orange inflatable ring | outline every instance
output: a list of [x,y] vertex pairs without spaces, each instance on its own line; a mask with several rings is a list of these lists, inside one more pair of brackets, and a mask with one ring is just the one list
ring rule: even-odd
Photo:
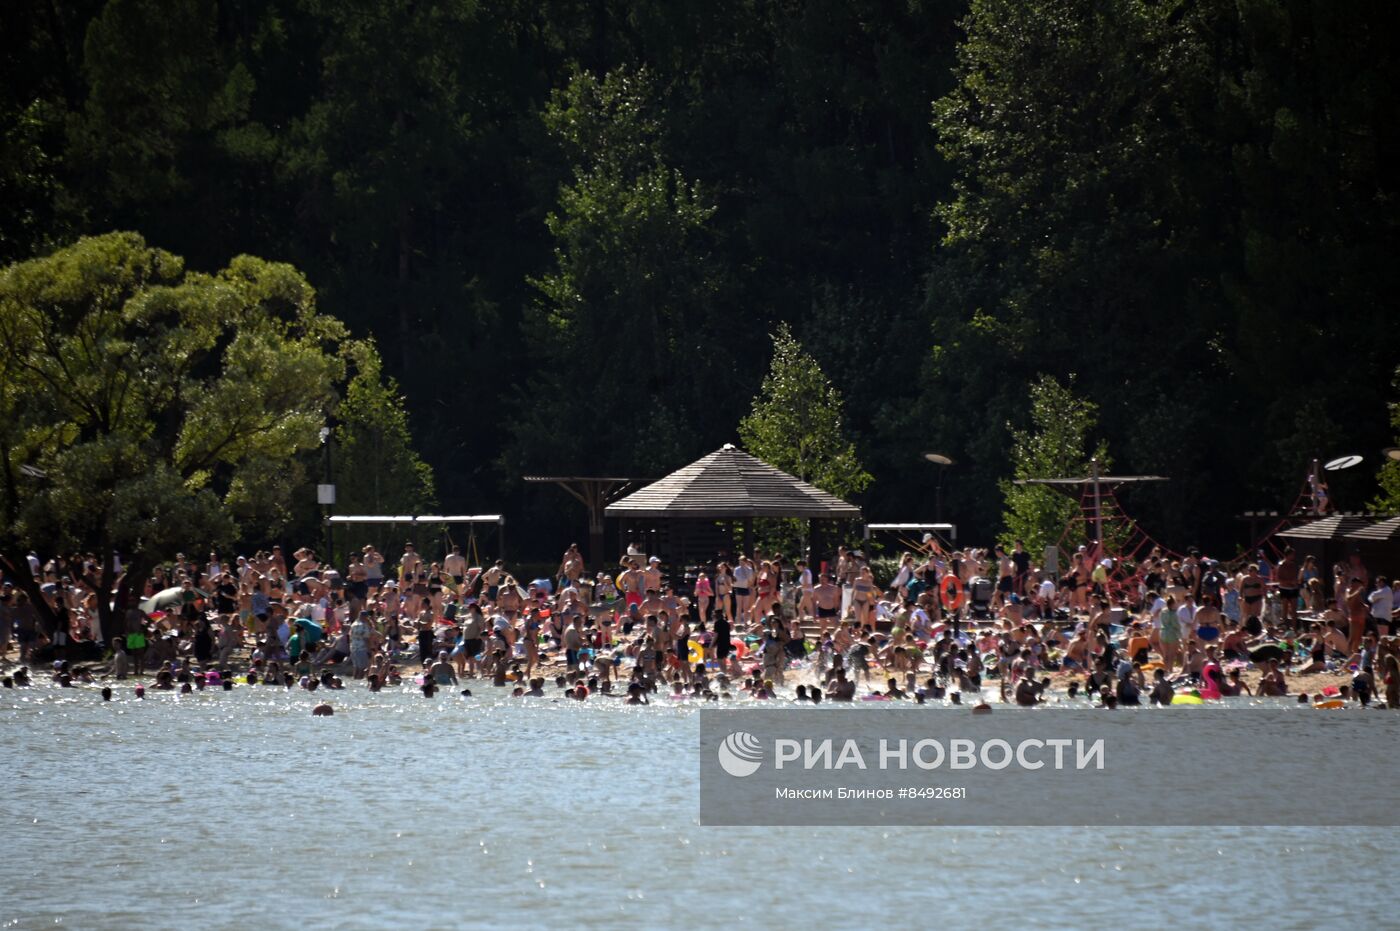
[[941,601],[946,610],[955,611],[961,608],[964,602],[964,588],[962,582],[956,575],[949,574],[944,576],[940,586]]

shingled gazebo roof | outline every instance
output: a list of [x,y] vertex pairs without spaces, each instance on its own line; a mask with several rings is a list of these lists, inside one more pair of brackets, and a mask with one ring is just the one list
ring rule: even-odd
[[1348,539],[1379,541],[1388,541],[1400,539],[1400,517],[1393,517],[1345,534]]
[[1278,537],[1296,539],[1336,540],[1351,536],[1355,532],[1369,527],[1375,519],[1365,515],[1336,514],[1277,533]]
[[605,516],[627,518],[687,518],[708,519],[761,518],[860,519],[861,513],[858,507],[782,471],[726,443],[722,448],[611,504],[605,510]]

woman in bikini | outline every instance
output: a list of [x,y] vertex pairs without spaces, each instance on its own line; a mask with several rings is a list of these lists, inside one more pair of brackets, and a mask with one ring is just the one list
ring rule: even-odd
[[1241,615],[1243,623],[1255,634],[1254,627],[1259,626],[1265,591],[1265,584],[1259,573],[1258,564],[1250,564],[1239,580],[1239,591],[1241,602]]
[[713,582],[717,610],[718,610],[731,625],[735,617],[733,600],[733,580],[728,562],[721,562],[717,567]]
[[764,560],[759,563],[754,583],[753,615],[756,620],[767,616],[770,611],[773,600],[774,583],[771,562]]
[[857,625],[872,632],[875,630],[874,600],[877,590],[872,571],[868,566],[861,568],[860,573],[853,583],[851,601]]

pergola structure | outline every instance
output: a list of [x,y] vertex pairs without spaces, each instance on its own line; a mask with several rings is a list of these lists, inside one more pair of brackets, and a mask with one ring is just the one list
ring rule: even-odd
[[526,476],[522,477],[525,483],[551,483],[557,485],[584,505],[588,515],[589,549],[587,557],[590,565],[599,566],[603,564],[604,532],[604,507],[630,484],[638,480],[626,477],[561,476]]
[[860,508],[782,471],[728,443],[720,449],[606,506],[604,514],[622,521],[622,539],[640,539],[649,551],[673,563],[708,560],[720,549],[733,549],[735,526],[742,528],[745,547],[753,546],[753,520],[774,518],[804,519],[814,523],[821,521],[860,521]]
[[495,525],[497,529],[497,559],[504,555],[505,545],[505,516],[500,514],[485,514],[481,515],[354,515],[332,516],[325,519],[327,526],[378,525],[398,526],[403,525],[417,527],[432,525],[446,527],[456,525],[467,525],[472,531],[473,535],[468,554],[469,558],[476,558],[474,539],[475,526],[479,524]]
[[[1039,485],[1051,487],[1079,500],[1081,513],[1078,520],[1083,522],[1090,531],[1089,542],[1099,545],[1103,545],[1105,516],[1114,519],[1122,512],[1114,499],[1113,492],[1117,487],[1128,484],[1169,481],[1166,477],[1155,475],[1101,475],[1098,459],[1094,457],[1090,463],[1089,476],[1040,478],[1014,480],[1015,485]],[[1066,537],[1073,532],[1067,527]]]

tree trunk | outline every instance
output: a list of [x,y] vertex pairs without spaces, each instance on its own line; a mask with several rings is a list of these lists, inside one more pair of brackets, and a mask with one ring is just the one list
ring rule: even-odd
[[38,580],[33,577],[27,559],[23,557],[16,559],[11,552],[0,553],[0,562],[3,566],[6,578],[12,582],[14,586],[26,594],[38,617],[41,626],[46,633],[54,631],[58,623],[58,617],[44,597]]
[[100,583],[96,588],[98,613],[101,635],[104,643],[110,644],[114,637],[124,634],[124,627],[114,616],[111,601],[114,567],[113,553],[110,548],[104,547],[102,551],[102,565],[100,575]]

